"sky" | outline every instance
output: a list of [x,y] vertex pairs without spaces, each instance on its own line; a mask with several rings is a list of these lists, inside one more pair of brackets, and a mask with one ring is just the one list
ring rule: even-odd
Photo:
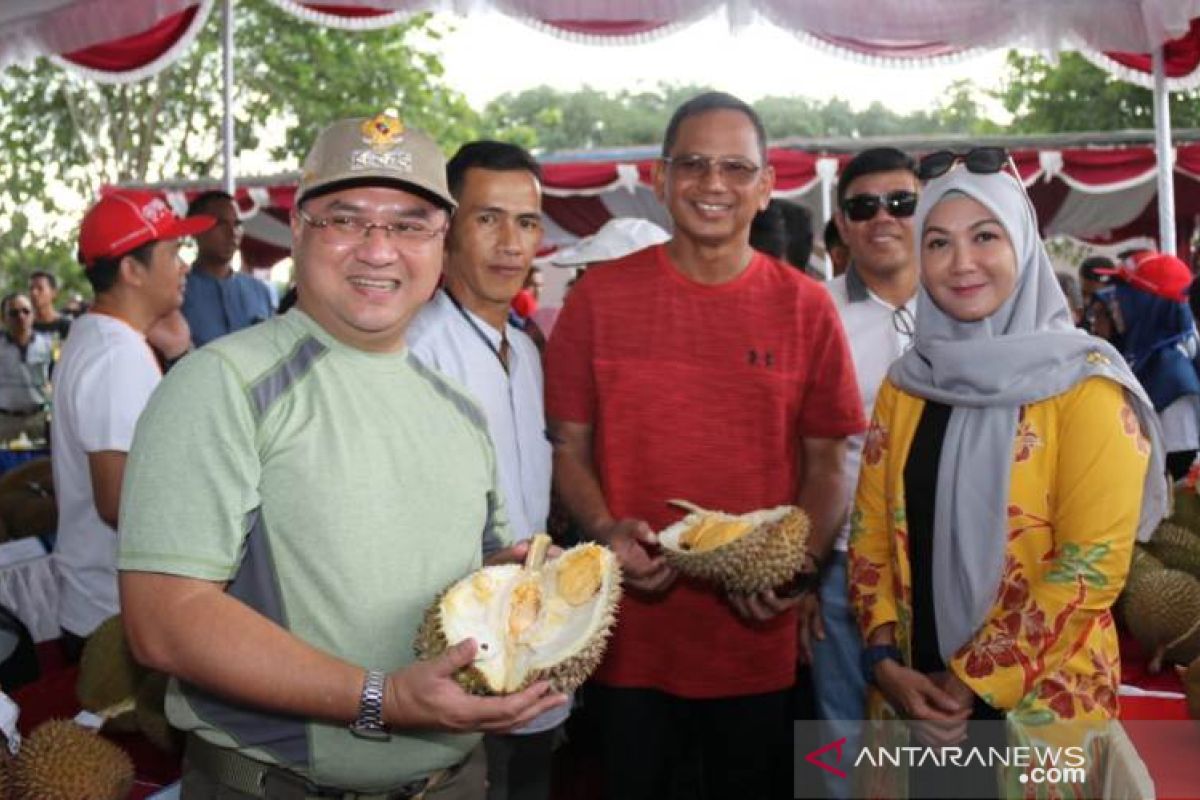
[[795,36],[764,22],[733,30],[723,15],[715,15],[648,44],[622,46],[582,44],[540,31],[523,22],[493,12],[446,18],[453,31],[439,44],[448,82],[465,95],[477,110],[498,95],[544,84],[568,91],[588,85],[601,90],[654,89],[660,82],[708,84],[752,101],[768,95],[800,95],[822,100],[841,97],[860,109],[877,100],[900,114],[931,108],[950,83],[963,77],[987,88],[997,87],[1004,60],[1004,51],[994,51],[944,66],[916,68],[864,65],[822,51]]

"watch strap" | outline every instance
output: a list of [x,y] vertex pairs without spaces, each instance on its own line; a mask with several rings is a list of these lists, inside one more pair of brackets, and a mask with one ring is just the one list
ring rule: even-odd
[[383,705],[386,676],[381,670],[367,670],[360,697],[358,718],[349,726],[352,733],[361,738],[381,741],[389,739],[391,735],[383,720]]

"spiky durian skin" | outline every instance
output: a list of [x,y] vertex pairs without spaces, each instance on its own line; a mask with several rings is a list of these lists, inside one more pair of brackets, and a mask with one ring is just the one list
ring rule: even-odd
[[150,671],[140,685],[136,695],[135,718],[138,730],[159,749],[169,754],[174,754],[182,751],[183,733],[171,726],[166,717],[164,708],[166,692],[169,680],[168,674],[156,671]]
[[1185,670],[1181,668],[1181,677],[1184,687],[1189,717],[1200,722],[1200,658],[1195,658]]
[[[441,619],[441,610],[444,598],[457,583],[452,585],[438,595],[426,611],[414,642],[414,652],[418,659],[425,660],[436,658],[449,648],[450,644],[446,639]],[[454,675],[454,680],[467,692],[478,695],[492,694],[485,675],[471,664],[457,671]]]
[[[454,678],[466,691],[478,695],[494,695],[518,692],[540,680],[548,680],[555,691],[568,692],[577,688],[595,671],[603,657],[615,618],[621,595],[621,572],[615,556],[606,550],[612,579],[601,583],[608,588],[604,599],[590,602],[603,602],[606,610],[590,639],[575,655],[549,667],[531,671],[517,687],[509,692],[498,686],[493,686],[483,672],[470,665],[456,672]],[[441,619],[444,598],[456,586],[473,577],[469,575],[453,584],[440,594],[426,611],[414,642],[414,650],[418,658],[423,660],[437,657],[449,647]],[[562,555],[562,559],[578,548],[599,548],[603,546],[591,543],[576,546]],[[497,595],[497,602],[503,602],[503,596]]]
[[779,520],[761,525],[754,531],[731,543],[710,551],[692,552],[664,548],[663,552],[668,563],[684,575],[716,584],[733,593],[750,594],[779,586],[789,581],[801,566],[809,533],[809,520],[801,509],[794,509]]
[[1200,582],[1186,572],[1166,568],[1147,572],[1126,584],[1123,612],[1126,625],[1147,653],[1153,653],[1162,647],[1174,643],[1165,653],[1167,659],[1176,663],[1188,663],[1200,655]]
[[39,726],[24,742],[12,769],[12,778],[15,800],[125,800],[132,787],[135,771],[129,757],[116,745],[68,720],[51,720]]
[[1150,551],[1167,567],[1184,571],[1200,579],[1200,536],[1178,524],[1167,522],[1161,524],[1155,532],[1149,544]]
[[[121,702],[134,698],[146,671],[133,657],[125,638],[121,618],[118,614],[106,620],[89,636],[82,652],[76,690],[81,707],[91,712],[101,712]],[[106,722],[107,729],[125,732],[134,732],[137,728],[135,716],[130,713],[121,715]]]

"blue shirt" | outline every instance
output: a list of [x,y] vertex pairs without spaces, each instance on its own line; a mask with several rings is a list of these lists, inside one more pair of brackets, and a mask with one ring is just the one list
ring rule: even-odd
[[193,344],[199,348],[214,339],[261,322],[272,316],[274,310],[266,284],[251,276],[235,272],[222,280],[194,268],[186,277],[186,289],[182,310],[190,328]]

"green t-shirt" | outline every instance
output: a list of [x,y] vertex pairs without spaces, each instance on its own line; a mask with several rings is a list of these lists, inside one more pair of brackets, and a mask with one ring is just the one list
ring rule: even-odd
[[[125,473],[121,513],[119,567],[229,583],[228,592],[314,646],[355,664],[388,672],[413,661],[413,641],[423,613],[440,591],[481,564],[481,552],[507,544],[509,535],[497,484],[494,454],[480,409],[462,392],[404,352],[370,354],[339,343],[302,312],[297,310],[221,339],[184,359],[162,382],[140,419]],[[209,740],[300,771],[319,784],[353,790],[374,790],[398,785],[459,762],[478,737],[402,731],[383,744],[356,738],[342,725],[264,712],[218,698],[189,685],[173,682],[167,705],[170,722]]]

